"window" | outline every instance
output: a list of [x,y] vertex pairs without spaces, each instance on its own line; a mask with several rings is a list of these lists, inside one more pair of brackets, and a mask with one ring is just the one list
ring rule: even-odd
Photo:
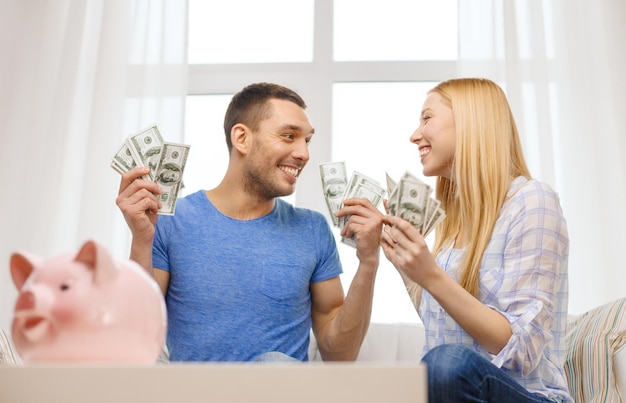
[[[356,170],[385,183],[385,171],[397,179],[407,170],[422,177],[416,147],[411,147],[409,137],[418,125],[419,113],[426,93],[435,83],[455,76],[457,53],[457,5],[455,0],[426,1],[422,0],[339,0],[330,1],[292,0],[234,0],[224,3],[189,0],[189,92],[187,107],[185,142],[194,146],[185,173],[186,192],[211,188],[221,181],[228,159],[222,125],[224,112],[232,94],[251,82],[270,81],[285,85],[299,92],[308,104],[308,112],[316,132],[310,147],[311,159],[299,180],[295,194],[287,199],[292,203],[328,214],[322,191],[317,165],[323,161],[344,160],[349,174]],[[395,268],[382,256],[376,284],[372,317],[372,322],[418,322],[418,318]],[[344,269],[342,280],[346,291],[358,266],[354,249],[339,242],[338,229],[334,228]],[[432,178],[421,178],[434,186]]]

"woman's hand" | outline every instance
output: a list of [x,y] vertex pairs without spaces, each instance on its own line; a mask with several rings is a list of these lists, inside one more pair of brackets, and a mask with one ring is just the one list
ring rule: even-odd
[[437,265],[434,258],[430,252],[424,239],[420,232],[407,221],[397,216],[392,216],[388,215],[384,217],[384,226],[381,238],[381,245],[384,253],[387,258],[396,268],[402,274],[421,286],[427,289],[428,281],[434,277],[441,269]]

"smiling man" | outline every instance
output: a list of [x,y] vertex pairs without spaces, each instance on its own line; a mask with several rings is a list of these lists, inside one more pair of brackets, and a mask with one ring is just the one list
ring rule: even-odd
[[172,361],[249,361],[273,359],[307,361],[310,330],[313,328],[323,360],[355,360],[369,324],[375,276],[378,268],[382,214],[366,199],[347,199],[337,216],[351,216],[341,234],[350,237],[355,235],[359,267],[345,298],[339,276],[342,271],[334,238],[326,220],[321,213],[293,206],[279,198],[293,193],[300,173],[310,159],[308,146],[315,132],[305,110],[307,105],[298,94],[287,88],[272,83],[258,83],[247,86],[234,96],[226,112],[224,127],[230,157],[227,171],[219,186],[207,191],[201,190],[179,200],[175,216],[157,216],[160,189],[154,182],[141,180],[147,168],[135,168],[122,176],[117,202],[133,234],[131,257],[152,274],[164,293],[168,310],[168,332],[167,343]]

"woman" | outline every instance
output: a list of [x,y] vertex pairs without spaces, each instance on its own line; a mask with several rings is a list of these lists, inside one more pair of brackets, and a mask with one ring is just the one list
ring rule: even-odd
[[421,112],[420,124],[409,140],[418,146],[424,176],[437,176],[436,195],[446,213],[446,219],[438,226],[433,257],[420,233],[408,222],[397,216],[386,216],[381,245],[386,256],[400,272],[426,329],[425,353],[423,360],[428,366],[429,400],[433,402],[550,402],[571,401],[563,368],[568,296],[567,267],[569,243],[566,224],[557,195],[549,186],[531,178],[525,161],[513,116],[503,91],[490,80],[467,78],[442,82],[430,91]]

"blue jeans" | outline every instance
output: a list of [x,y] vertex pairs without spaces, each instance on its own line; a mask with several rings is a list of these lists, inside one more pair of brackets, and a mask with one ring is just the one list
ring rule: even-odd
[[513,378],[471,349],[466,346],[454,344],[448,344],[436,347],[429,351],[421,360],[427,365],[428,381],[428,396],[429,402],[449,402],[453,403],[468,402],[520,403],[525,402],[554,402],[540,395],[531,393],[524,388]]
[[256,362],[277,363],[301,363],[301,361],[294,358],[284,353],[276,351],[272,351],[261,354],[253,359],[252,361]]

